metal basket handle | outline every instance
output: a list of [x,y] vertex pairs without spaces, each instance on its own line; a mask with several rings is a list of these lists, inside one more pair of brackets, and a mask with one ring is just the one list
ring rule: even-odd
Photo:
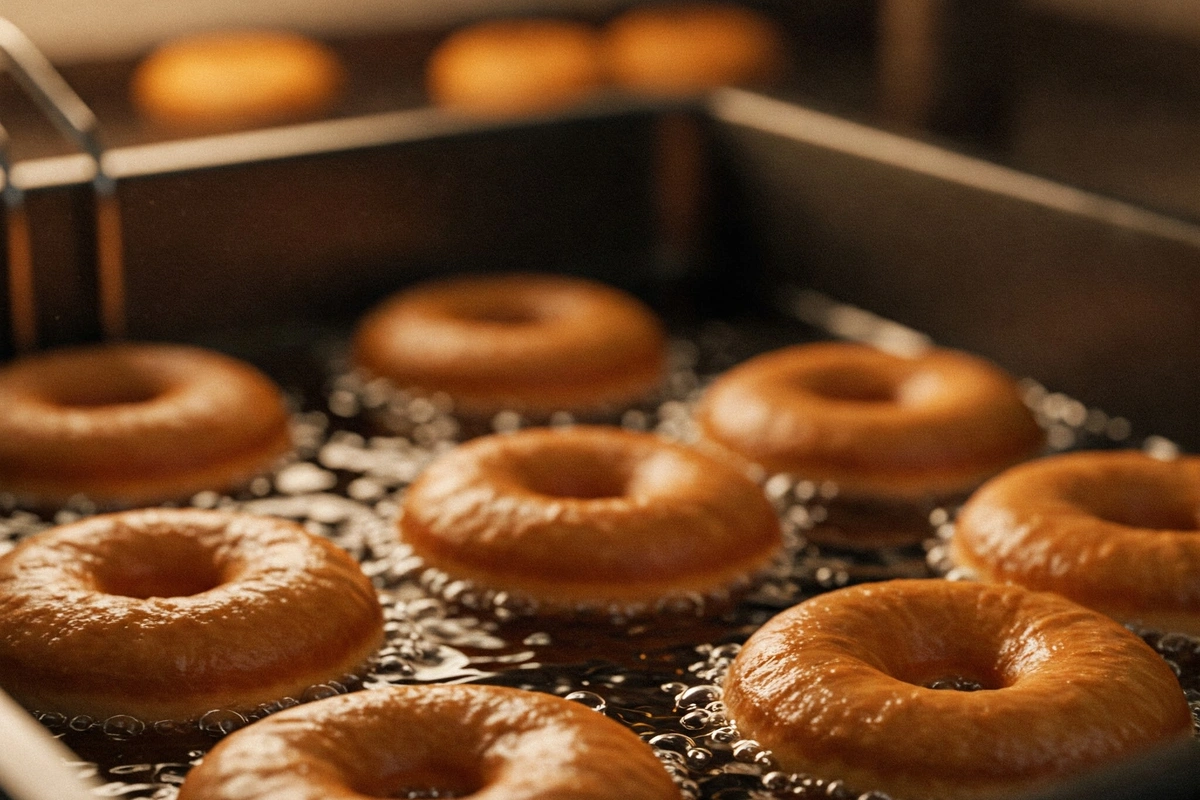
[[[121,338],[125,331],[124,268],[121,217],[115,182],[106,172],[103,165],[103,149],[98,132],[98,122],[94,114],[29,38],[9,20],[0,17],[0,50],[8,70],[22,88],[57,128],[92,160],[95,172],[91,182],[95,198],[97,263],[101,328],[106,338]],[[14,183],[4,135],[0,155],[0,168],[5,176],[3,198],[9,221],[8,230],[9,277],[14,341],[19,351],[36,347],[36,305],[34,301],[32,251],[22,189]]]

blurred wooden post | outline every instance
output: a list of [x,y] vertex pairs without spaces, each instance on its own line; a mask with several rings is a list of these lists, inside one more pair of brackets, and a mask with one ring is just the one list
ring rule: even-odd
[[991,149],[1003,149],[1008,140],[1016,81],[1016,44],[1017,0],[879,0],[877,15],[877,81],[879,110],[884,121],[901,129],[945,135]]
[[877,74],[880,111],[887,121],[901,128],[923,129],[928,126],[936,93],[935,85],[940,46],[938,32],[944,0],[880,0],[877,22]]

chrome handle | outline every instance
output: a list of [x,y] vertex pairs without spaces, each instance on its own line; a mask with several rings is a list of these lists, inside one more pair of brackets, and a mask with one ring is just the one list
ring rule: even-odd
[[[9,20],[0,17],[0,50],[8,70],[22,88],[56,127],[94,162],[93,190],[96,206],[97,273],[101,326],[106,338],[121,338],[125,330],[124,265],[121,217],[115,182],[103,168],[104,152],[95,115],[27,36]],[[9,285],[14,342],[19,350],[32,349],[36,344],[36,305],[33,294],[33,269],[28,224],[20,188],[13,184],[11,166],[6,152],[0,165],[5,177],[4,201],[8,218]]]

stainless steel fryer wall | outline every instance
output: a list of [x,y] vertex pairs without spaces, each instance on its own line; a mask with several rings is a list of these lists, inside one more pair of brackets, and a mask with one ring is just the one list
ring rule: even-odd
[[715,96],[712,106],[719,157],[724,163],[726,208],[738,217],[735,228],[746,269],[752,268],[759,296],[767,303],[788,296],[780,287],[812,288],[930,334],[936,342],[985,354],[1013,371],[1134,422],[1135,434],[1168,436],[1189,450],[1200,449],[1200,421],[1195,412],[1200,353],[1200,227],[935,147],[750,93],[728,90]]
[[[938,342],[983,353],[1011,370],[1135,422],[1135,433],[1167,435],[1189,449],[1200,449],[1200,425],[1191,409],[1200,353],[1200,227],[760,95],[729,89],[715,94],[706,112],[705,217],[685,261],[666,257],[657,190],[661,116],[681,109],[623,106],[515,124],[451,124],[424,111],[110,151],[105,166],[116,177],[124,234],[127,333],[134,338],[201,338],[219,332],[346,322],[384,293],[422,276],[454,270],[541,269],[587,274],[663,298],[694,292],[705,305],[735,314],[775,313],[790,288],[813,288],[927,332]],[[28,190],[40,346],[99,336],[91,196],[85,179],[50,181]]]

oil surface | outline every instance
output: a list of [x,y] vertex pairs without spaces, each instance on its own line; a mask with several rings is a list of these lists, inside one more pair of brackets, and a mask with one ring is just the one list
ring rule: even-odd
[[[734,604],[701,601],[648,618],[590,614],[575,620],[539,618],[521,598],[477,592],[471,585],[428,572],[394,534],[394,521],[405,488],[433,458],[471,435],[517,429],[529,423],[510,411],[485,421],[456,419],[448,397],[415,397],[335,368],[322,397],[305,399],[293,422],[299,456],[236,498],[205,492],[191,499],[194,506],[231,508],[292,518],[353,554],[377,586],[385,608],[387,641],[365,674],[309,688],[305,694],[245,713],[216,708],[197,721],[181,722],[115,717],[104,720],[40,715],[40,720],[80,756],[79,771],[100,777],[103,796],[171,800],[190,767],[222,736],[281,708],[335,694],[392,684],[480,681],[548,692],[572,699],[624,723],[650,744],[687,797],[726,800],[779,797],[883,798],[878,792],[776,770],[769,752],[740,736],[725,715],[719,685],[741,642],[775,613],[811,595],[855,583],[899,577],[957,577],[946,560],[944,543],[952,532],[954,506],[869,511],[838,502],[836,487],[763,475],[764,489],[779,512],[788,541],[787,554],[752,592]],[[730,326],[712,325],[675,344],[672,373],[662,396],[641,406],[619,410],[606,421],[684,441],[693,435],[689,409],[709,377],[759,347]],[[1048,433],[1052,448],[1132,446],[1130,424],[1026,382],[1025,397]],[[1169,661],[1200,715],[1200,640],[1142,630],[1141,635]],[[93,513],[83,498],[47,520],[0,497],[0,553],[38,529]],[[908,543],[883,547],[848,546],[841,534],[874,513],[898,514]],[[412,790],[411,797],[448,797],[433,788]],[[1171,443],[1151,437],[1143,447],[1169,451]],[[552,425],[571,425],[575,420],[562,413],[547,420]]]

